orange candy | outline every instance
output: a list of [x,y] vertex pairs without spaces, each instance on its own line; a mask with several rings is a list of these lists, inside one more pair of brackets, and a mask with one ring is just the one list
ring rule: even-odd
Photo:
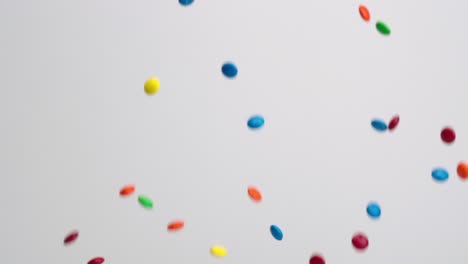
[[360,5],[359,8],[359,12],[363,20],[368,21],[370,21],[370,13],[368,9],[364,5]]
[[170,222],[167,227],[168,231],[176,231],[182,229],[184,226],[184,221],[180,220],[175,220],[177,221]]
[[262,196],[260,192],[257,188],[253,186],[249,186],[248,189],[248,194],[252,200],[257,201],[255,202],[260,202],[262,200]]
[[457,172],[460,178],[464,179],[468,179],[468,163],[467,163],[463,161],[459,163],[457,167]]
[[120,191],[120,195],[123,196],[127,196],[131,194],[135,191],[135,186],[133,185],[127,185],[123,187]]

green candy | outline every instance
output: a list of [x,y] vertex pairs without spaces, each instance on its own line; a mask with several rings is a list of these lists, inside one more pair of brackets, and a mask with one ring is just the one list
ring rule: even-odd
[[145,196],[141,195],[138,198],[139,203],[144,207],[150,209],[153,207],[153,203],[151,199]]
[[391,31],[390,28],[383,22],[379,21],[376,23],[376,27],[379,32],[384,35],[390,35]]

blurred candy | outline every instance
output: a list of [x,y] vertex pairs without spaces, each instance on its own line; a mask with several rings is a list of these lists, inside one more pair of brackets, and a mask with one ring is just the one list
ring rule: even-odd
[[382,120],[378,119],[373,119],[371,122],[371,126],[376,130],[380,132],[382,132],[386,130],[387,130],[387,125]]
[[370,13],[366,6],[362,5],[360,5],[359,8],[359,12],[361,16],[364,21],[369,21],[370,19]]
[[446,181],[449,177],[449,173],[443,168],[435,168],[434,170],[433,168],[432,175],[433,179],[440,182]]
[[95,257],[97,258],[94,258],[89,261],[88,260],[88,264],[100,264],[104,263],[104,258],[100,257]]
[[456,138],[456,136],[455,132],[452,128],[448,127],[445,127],[441,132],[441,139],[446,143],[453,143]]
[[464,179],[468,179],[468,163],[462,161],[458,164],[457,168],[457,172],[460,178]]
[[248,194],[252,200],[257,201],[255,202],[260,202],[262,200],[262,196],[260,192],[257,188],[253,186],[249,186],[248,189]]
[[252,129],[257,129],[261,128],[264,124],[264,119],[263,117],[259,115],[255,115],[250,118],[247,123],[248,127]]
[[168,229],[170,231],[176,231],[182,229],[184,226],[184,221],[180,220],[175,220],[177,221],[174,221],[168,224],[167,230]]
[[381,209],[379,205],[375,202],[370,202],[372,203],[369,203],[366,210],[369,216],[372,218],[376,219],[380,217],[381,215]]
[[309,264],[324,264],[326,263],[325,260],[321,255],[315,254],[316,255],[312,255],[309,261]]
[[195,1],[193,0],[179,0],[179,3],[184,6],[186,6],[190,5]]
[[144,207],[149,209],[153,207],[153,203],[151,199],[145,196],[141,195],[138,198],[139,203]]
[[133,185],[127,185],[123,187],[120,191],[120,195],[122,196],[126,196],[132,194],[135,190],[135,186]]
[[64,244],[67,245],[73,242],[77,239],[79,235],[78,231],[73,231],[71,232],[66,236],[64,240]]
[[238,70],[235,64],[229,62],[224,64],[223,64],[222,68],[222,72],[225,76],[229,78],[233,78],[237,76],[238,72]]
[[397,115],[395,116],[391,119],[389,123],[388,128],[391,132],[393,130],[398,126],[400,119],[401,118]]
[[383,22],[379,21],[376,23],[376,27],[379,32],[384,35],[390,35],[391,31],[390,28]]
[[211,254],[217,257],[223,257],[227,255],[227,251],[224,247],[220,246],[213,246],[210,250]]
[[158,79],[154,77],[149,79],[145,82],[144,88],[145,92],[149,95],[152,95],[158,92],[160,85],[160,83]]
[[273,237],[277,240],[281,241],[283,238],[283,234],[281,230],[278,226],[274,225],[271,225],[270,227],[270,231]]
[[369,243],[368,240],[368,239],[364,234],[360,233],[353,235],[352,242],[353,246],[358,250],[363,250],[367,248]]

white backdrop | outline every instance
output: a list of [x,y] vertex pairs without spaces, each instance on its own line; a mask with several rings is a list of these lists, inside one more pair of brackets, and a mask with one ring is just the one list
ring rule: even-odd
[[[465,264],[468,260],[468,209],[468,185],[455,174],[458,162],[468,159],[467,87],[468,83],[468,39],[466,31],[468,4],[458,0],[436,1],[309,1],[196,0],[191,6],[183,7],[175,0],[88,0],[72,1],[50,0],[0,0],[0,111],[1,129],[0,146],[1,208],[0,243],[2,263],[82,263],[101,255],[109,264],[196,263],[307,263],[312,253],[321,253],[328,263],[434,263]],[[399,127],[392,133],[376,133],[369,122],[376,117],[388,120],[395,114],[402,116]],[[350,240],[356,231],[366,232],[371,243],[364,253],[355,252]],[[145,95],[142,84],[153,75],[161,80],[160,92],[153,96]],[[455,143],[447,147],[440,139],[440,130],[448,124],[458,133]],[[221,74],[221,65],[226,61],[234,61],[240,70],[236,79],[228,79]],[[266,125],[259,131],[250,131],[245,124],[252,114],[263,114]],[[378,201],[382,208],[382,218],[376,221],[369,218],[365,210],[368,201]],[[451,174],[447,183],[437,183],[430,177],[432,168],[442,166]],[[265,198],[257,205],[247,197],[247,186],[256,184]],[[210,255],[209,248],[216,243],[227,247],[228,255],[221,260]],[[146,194],[154,200],[154,210],[145,210],[136,202],[138,194]],[[167,222],[181,218],[187,223],[179,233],[167,233]],[[64,248],[63,237],[75,227],[81,232],[77,242]],[[387,22],[393,33],[386,38],[375,30],[376,20]],[[275,241],[268,232],[271,223],[283,228],[284,241]],[[124,184],[136,184],[136,193],[126,199],[117,194]],[[359,16],[358,5],[365,4],[371,12],[371,22],[365,23]]]

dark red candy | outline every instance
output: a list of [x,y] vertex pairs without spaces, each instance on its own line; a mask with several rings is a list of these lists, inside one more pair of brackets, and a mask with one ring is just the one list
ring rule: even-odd
[[352,243],[354,247],[358,250],[365,250],[368,246],[369,242],[367,237],[364,234],[360,233],[355,235],[354,235],[352,239]]
[[456,136],[455,132],[452,128],[448,127],[447,127],[443,129],[441,133],[441,139],[446,143],[453,143],[455,140]]
[[312,255],[310,259],[309,264],[325,264],[325,262],[324,258],[320,255]]
[[92,259],[87,263],[90,264],[102,264],[104,262],[104,258],[100,257],[97,257]]
[[388,128],[390,131],[395,129],[398,126],[400,119],[401,118],[397,115],[395,115],[390,121],[388,127]]
[[65,237],[64,242],[65,245],[69,244],[73,242],[78,238],[79,234],[77,231],[74,231],[70,233]]

